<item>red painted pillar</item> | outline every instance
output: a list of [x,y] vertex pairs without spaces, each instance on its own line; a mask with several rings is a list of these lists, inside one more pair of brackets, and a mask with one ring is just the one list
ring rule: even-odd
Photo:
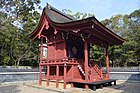
[[109,63],[108,52],[108,48],[106,48],[106,66],[107,78],[110,79],[109,70]]
[[42,44],[39,44],[40,48],[40,54],[39,67],[39,85],[43,84],[42,83],[42,65],[41,67],[42,63]]
[[60,87],[59,86],[59,65],[56,65],[56,88]]
[[[66,72],[67,68],[66,63],[66,59],[64,59],[63,63],[64,61],[64,83],[63,88],[66,89]],[[64,58],[68,57],[67,56],[66,47],[66,41],[64,41],[64,47],[63,45],[64,54]]]
[[51,66],[47,65],[47,76],[46,81],[46,85],[49,86],[49,77],[50,71],[50,67]]
[[42,64],[42,53],[43,45],[42,44],[38,45],[40,46],[40,63],[38,64]]
[[43,66],[39,65],[39,85],[43,84],[42,83],[42,67]]
[[66,89],[66,72],[67,68],[66,70],[67,67],[64,63],[64,89]]
[[[88,82],[89,81],[88,76],[88,42],[86,40],[84,43],[84,56],[85,60],[84,64],[85,72],[85,81]],[[85,84],[85,88],[88,88],[88,86],[89,85]]]
[[54,51],[55,61],[57,57],[56,55],[57,53],[56,46],[56,42],[55,44],[55,53]]

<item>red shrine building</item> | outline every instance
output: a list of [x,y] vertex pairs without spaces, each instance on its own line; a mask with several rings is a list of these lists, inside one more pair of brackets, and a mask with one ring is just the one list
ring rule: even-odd
[[[110,83],[114,82],[115,84],[115,80],[110,80],[109,69],[108,48],[113,45],[121,45],[124,41],[124,39],[123,39],[114,33],[103,25],[94,17],[86,18],[87,19],[76,20],[54,8],[48,4],[47,5],[43,10],[40,20],[36,28],[29,36],[30,39],[35,40],[39,40],[40,42],[39,47],[40,45],[40,58],[39,67],[40,71],[39,76],[39,83],[40,85],[45,78],[46,82],[46,85],[49,86],[49,84],[50,80],[54,80],[56,83],[56,87],[59,87],[59,81],[63,81],[64,86],[63,84],[64,90],[66,87],[66,83],[70,83],[72,87],[75,86],[82,86],[86,88],[92,87],[96,90],[96,85],[101,85],[101,86],[106,83]],[[96,61],[92,60],[90,60],[89,55],[90,45],[97,45],[103,47],[106,51],[106,62],[105,60],[106,68],[106,73],[102,73],[102,68],[98,65]],[[42,74],[42,68],[44,67],[46,68],[45,75]]]

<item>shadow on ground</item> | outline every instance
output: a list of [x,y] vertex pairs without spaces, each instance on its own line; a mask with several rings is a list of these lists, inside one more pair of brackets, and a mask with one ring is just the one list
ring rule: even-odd
[[122,81],[118,80],[117,83],[117,85],[107,86],[103,87],[102,89],[98,88],[97,89],[96,91],[90,90],[92,89],[76,88],[66,88],[68,89],[55,88],[55,86],[53,87],[47,87],[44,85],[40,85],[39,87],[38,83],[34,83],[30,84],[32,83],[20,84],[8,85],[0,86],[0,93],[140,93],[140,81],[129,81],[131,80],[126,81]]
[[4,86],[0,86],[0,93],[19,93],[21,91],[16,88],[19,86],[15,85],[6,85]]
[[[140,77],[136,77],[136,76],[140,76],[140,75],[136,74],[138,75],[134,74],[130,76],[128,80],[124,81],[125,80],[117,80],[117,84],[116,85],[112,84],[112,86],[108,85],[104,85],[104,86],[103,88],[99,87],[101,86],[97,87],[96,91],[93,92],[96,93],[140,93],[140,80],[139,79]],[[77,85],[82,87],[80,88],[84,88],[84,86],[80,85]]]
[[[140,93],[140,74],[134,74],[132,75],[131,75],[127,81],[118,81],[118,84],[114,86],[109,86],[109,88],[111,88],[119,92],[116,93],[120,92],[118,93]],[[137,76],[137,77],[136,78],[136,76]],[[111,92],[110,91],[110,93],[111,93]]]

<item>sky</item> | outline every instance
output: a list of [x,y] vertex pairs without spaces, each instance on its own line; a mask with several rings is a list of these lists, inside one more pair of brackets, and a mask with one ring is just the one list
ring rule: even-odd
[[41,6],[44,7],[46,6],[46,3],[48,3],[52,6],[61,11],[64,9],[66,9],[71,10],[73,14],[77,12],[85,13],[89,13],[94,14],[96,18],[100,21],[102,20],[111,18],[111,16],[118,14],[129,14],[135,10],[140,9],[140,0],[41,0]]

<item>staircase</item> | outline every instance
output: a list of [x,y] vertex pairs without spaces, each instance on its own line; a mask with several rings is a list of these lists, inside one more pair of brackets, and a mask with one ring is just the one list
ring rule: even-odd
[[[89,66],[88,72],[88,76],[90,81],[96,81],[104,79],[103,78],[101,66],[100,68],[98,64],[94,62],[91,66]],[[79,71],[81,73],[83,80],[85,77],[85,73],[84,66],[83,65],[85,64],[80,64],[76,67],[78,67]]]
[[85,76],[85,72],[84,71],[80,65],[78,65],[78,69],[79,69],[83,76]]
[[101,67],[99,67],[97,63],[94,63],[91,69],[91,76],[92,80],[98,80],[103,79],[102,75],[102,71]]

